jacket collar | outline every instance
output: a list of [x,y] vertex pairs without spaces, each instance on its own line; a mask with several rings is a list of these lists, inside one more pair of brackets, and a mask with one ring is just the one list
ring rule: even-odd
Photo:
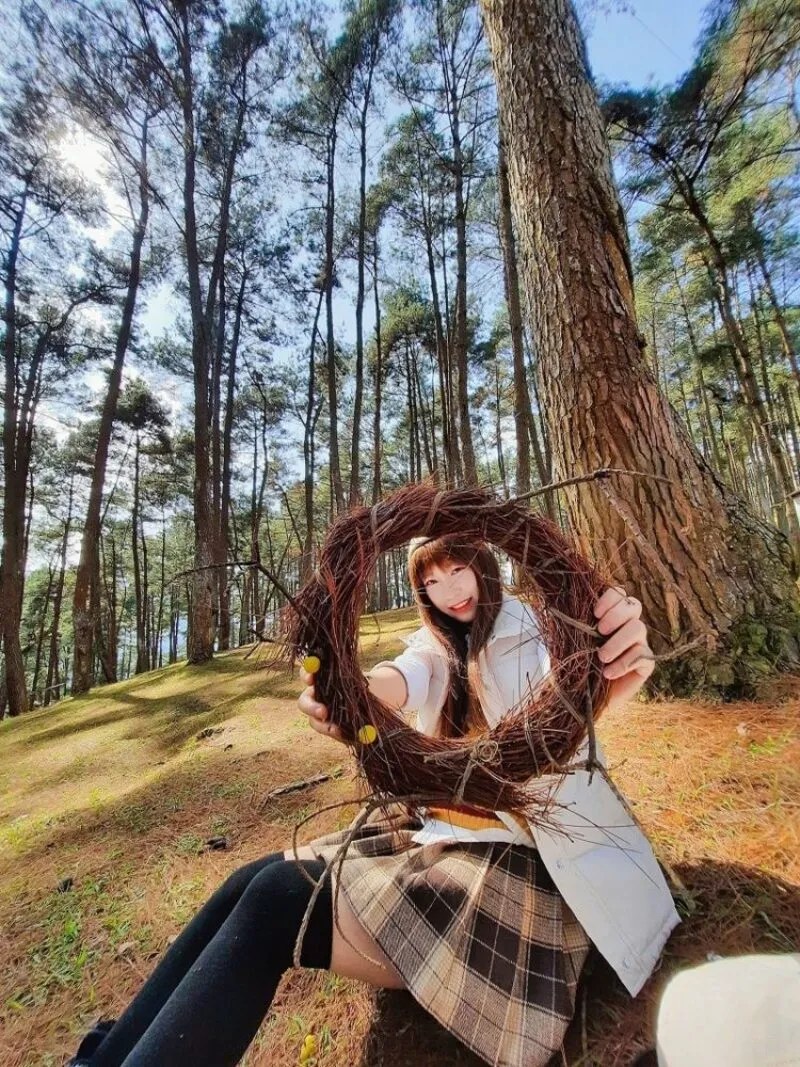
[[500,637],[519,636],[523,633],[532,632],[539,635],[540,629],[534,613],[530,605],[504,592],[502,604],[489,639],[489,644]]
[[[538,636],[541,632],[531,606],[504,591],[500,609],[486,646],[501,638],[533,633]],[[446,650],[428,627],[424,625],[416,631],[400,639],[407,647],[423,647],[442,656],[446,656]]]

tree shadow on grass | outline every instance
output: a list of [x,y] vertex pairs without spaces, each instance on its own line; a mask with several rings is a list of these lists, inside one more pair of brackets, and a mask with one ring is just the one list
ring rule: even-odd
[[[9,738],[9,747],[18,744],[37,747],[62,739],[71,738],[89,730],[128,721],[132,724],[123,739],[144,739],[155,742],[161,756],[168,758],[174,755],[194,733],[227,718],[231,712],[231,706],[261,695],[266,698],[280,696],[273,685],[263,686],[257,673],[242,675],[241,669],[231,673],[244,684],[232,695],[225,696],[225,678],[217,678],[221,671],[204,664],[194,689],[184,687],[173,693],[159,694],[151,684],[149,693],[140,695],[128,685],[114,693],[99,691],[96,700],[112,701],[112,706],[94,713],[84,705],[77,716],[75,705],[51,713],[53,717],[44,728],[31,730],[22,738]],[[296,695],[297,686],[295,682],[291,694]]]
[[[631,998],[614,972],[596,950],[591,953],[579,989],[576,1012],[565,1042],[565,1059],[554,1057],[551,1067],[565,1063],[573,1067],[627,1067],[638,1053],[654,1045],[654,1023],[658,1000],[666,982],[678,970],[705,961],[709,952],[725,955],[798,951],[800,944],[800,888],[778,878],[734,864],[705,860],[676,868],[689,894],[676,902],[683,921],[671,935],[657,970],[637,997]],[[422,1009],[408,992],[381,990],[376,993],[374,1020],[357,1067],[485,1067],[485,1061],[472,1053]]]
[[[230,827],[231,848],[281,825],[281,848],[291,847],[293,813],[316,803],[325,785],[277,796],[265,804],[262,798],[273,788],[303,777],[308,768],[306,750],[287,753],[285,740],[279,740],[257,752],[242,757],[215,747],[202,754],[202,763],[192,762],[166,768],[153,779],[116,798],[103,801],[98,807],[66,812],[47,827],[43,827],[25,847],[24,856],[26,866],[40,861],[46,856],[60,857],[65,849],[93,856],[110,842],[127,845],[130,855],[146,854],[160,848],[167,849],[187,829],[198,833],[216,818],[223,819]],[[300,841],[316,836],[311,823],[300,836]],[[325,771],[325,763],[316,769]]]

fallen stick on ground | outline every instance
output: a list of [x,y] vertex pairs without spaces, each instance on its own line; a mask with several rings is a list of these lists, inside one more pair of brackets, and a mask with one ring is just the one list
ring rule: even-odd
[[265,806],[267,802],[276,797],[296,790],[320,783],[339,776],[342,771],[341,764],[328,772],[324,772],[307,779],[297,781],[277,788],[272,790],[266,794],[261,803],[261,807]]

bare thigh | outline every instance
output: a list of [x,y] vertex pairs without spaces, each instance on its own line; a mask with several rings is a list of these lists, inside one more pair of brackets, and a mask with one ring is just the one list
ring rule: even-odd
[[[402,978],[384,952],[358,921],[343,893],[339,893],[337,902],[338,924],[334,922],[330,971],[340,976],[357,979],[381,988],[402,989],[406,987]],[[286,860],[316,858],[309,846],[300,846],[296,858],[292,849],[285,850],[284,856]],[[383,964],[384,968],[362,957],[360,951]],[[336,899],[335,871],[331,873],[333,898]]]

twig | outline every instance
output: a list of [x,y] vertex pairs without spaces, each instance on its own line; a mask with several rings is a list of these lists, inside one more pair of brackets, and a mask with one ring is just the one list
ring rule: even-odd
[[299,780],[272,790],[265,795],[260,805],[259,810],[263,810],[268,802],[278,796],[282,795],[307,787],[321,783],[340,776],[342,772],[342,766],[340,765],[328,772],[324,772],[303,780]]
[[255,567],[277,587],[301,618],[302,614],[294,597],[288,591],[278,577],[258,560],[233,560],[223,563],[219,563],[190,568],[178,573],[164,585],[168,585],[177,580],[190,574],[198,573],[202,571],[237,566],[245,568],[250,567]]
[[518,502],[533,498],[546,492],[585,482],[606,478],[612,474],[620,474],[643,478],[647,478],[669,484],[674,484],[673,480],[666,477],[650,473],[619,468],[600,468],[588,474],[574,477],[555,482],[523,494],[510,498],[511,501]]

